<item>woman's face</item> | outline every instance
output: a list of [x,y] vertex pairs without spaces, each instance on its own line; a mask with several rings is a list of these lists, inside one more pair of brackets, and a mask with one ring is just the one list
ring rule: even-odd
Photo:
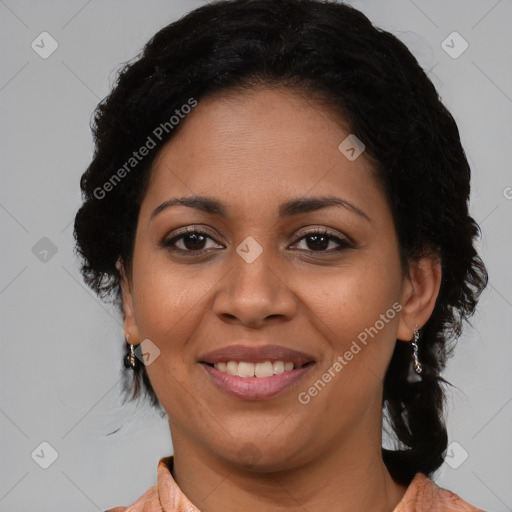
[[[153,166],[149,187],[141,205],[136,234],[132,273],[124,283],[125,328],[133,344],[143,340],[143,352],[149,353],[147,371],[157,396],[168,415],[174,444],[183,443],[231,462],[253,464],[259,468],[281,469],[335,450],[340,443],[364,437],[380,443],[383,378],[397,339],[410,339],[415,320],[408,318],[404,304],[411,295],[411,282],[402,274],[396,233],[388,203],[364,156],[349,138],[340,151],[339,146],[350,134],[327,109],[290,91],[260,88],[244,93],[206,98],[187,116],[175,137],[163,148]],[[166,201],[204,197],[189,206],[177,204],[159,209]]]

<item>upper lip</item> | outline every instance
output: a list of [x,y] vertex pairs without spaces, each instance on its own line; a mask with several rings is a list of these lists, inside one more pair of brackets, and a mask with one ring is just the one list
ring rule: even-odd
[[214,364],[220,362],[235,361],[252,362],[277,361],[292,362],[296,365],[303,365],[309,362],[314,361],[313,357],[305,353],[282,346],[269,344],[260,346],[251,346],[239,344],[220,348],[207,353],[199,357],[199,361]]

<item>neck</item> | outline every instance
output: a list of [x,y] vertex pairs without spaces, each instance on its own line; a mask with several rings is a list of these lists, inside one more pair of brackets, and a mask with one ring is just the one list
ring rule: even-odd
[[381,434],[372,436],[361,429],[355,429],[354,433],[346,438],[339,446],[330,446],[323,454],[308,462],[288,470],[267,473],[242,470],[225,460],[199,449],[197,443],[188,442],[179,435],[173,435],[174,451],[173,477],[185,495],[202,512],[233,512],[241,510],[248,512],[259,512],[264,509],[285,512],[304,510],[350,512],[357,510],[371,510],[381,512],[393,512],[407,489],[393,480],[381,457]]

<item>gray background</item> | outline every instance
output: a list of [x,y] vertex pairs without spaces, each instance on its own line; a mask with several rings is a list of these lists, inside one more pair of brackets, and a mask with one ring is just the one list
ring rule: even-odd
[[[92,155],[92,140],[88,124],[95,105],[108,93],[119,65],[135,56],[147,40],[160,28],[202,3],[193,0],[107,1],[92,0],[54,1],[0,0],[0,35],[2,54],[0,77],[1,155],[0,223],[2,228],[2,269],[0,279],[1,333],[2,337],[0,419],[0,511],[93,511],[132,503],[155,482],[158,458],[173,453],[167,423],[147,407],[121,406],[120,393],[122,325],[112,305],[102,303],[83,285],[73,253],[72,222],[80,203],[79,180]],[[394,33],[408,45],[432,80],[457,121],[473,172],[471,212],[484,231],[479,247],[490,272],[490,285],[483,295],[472,328],[467,328],[446,374],[456,388],[449,393],[449,442],[456,442],[436,481],[475,505],[491,511],[512,510],[512,375],[511,368],[512,293],[511,252],[512,182],[510,164],[512,97],[511,46],[512,1],[508,0],[414,0],[367,0],[351,2],[379,26]],[[45,60],[30,47],[43,30],[49,32],[60,47]],[[458,58],[449,55],[440,45],[455,30],[470,44]],[[39,465],[51,462],[52,451],[40,443],[47,441],[59,456],[46,470]],[[462,48],[461,41],[448,39],[452,54]],[[116,435],[106,435],[120,427]]]

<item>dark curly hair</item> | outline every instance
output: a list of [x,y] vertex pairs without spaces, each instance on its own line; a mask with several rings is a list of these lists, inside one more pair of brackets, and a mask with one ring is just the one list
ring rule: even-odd
[[[84,281],[103,299],[112,294],[122,314],[120,276],[115,266],[118,257],[127,268],[131,265],[139,208],[146,189],[154,156],[179,128],[165,130],[148,156],[106,190],[106,185],[156,129],[194,98],[199,101],[207,95],[261,84],[299,89],[338,112],[366,147],[365,155],[370,159],[391,207],[399,242],[402,265],[432,250],[442,258],[442,282],[434,311],[422,330],[419,355],[424,367],[421,380],[412,383],[408,378],[412,358],[409,344],[397,343],[385,378],[383,396],[386,417],[396,437],[394,450],[382,449],[383,459],[394,479],[407,486],[418,470],[429,476],[442,464],[448,440],[444,417],[445,402],[443,385],[448,384],[440,375],[462,329],[463,320],[469,321],[488,279],[486,268],[473,246],[481,230],[469,214],[470,170],[454,119],[442,103],[436,89],[406,46],[390,33],[377,28],[358,10],[338,2],[314,0],[223,0],[206,4],[160,30],[146,45],[140,55],[123,66],[111,93],[97,106],[92,127],[95,143],[95,154],[80,183],[84,201],[75,218],[74,233]],[[139,365],[132,374],[126,372],[125,391],[133,399],[144,393],[157,409],[161,407],[143,365]]]

